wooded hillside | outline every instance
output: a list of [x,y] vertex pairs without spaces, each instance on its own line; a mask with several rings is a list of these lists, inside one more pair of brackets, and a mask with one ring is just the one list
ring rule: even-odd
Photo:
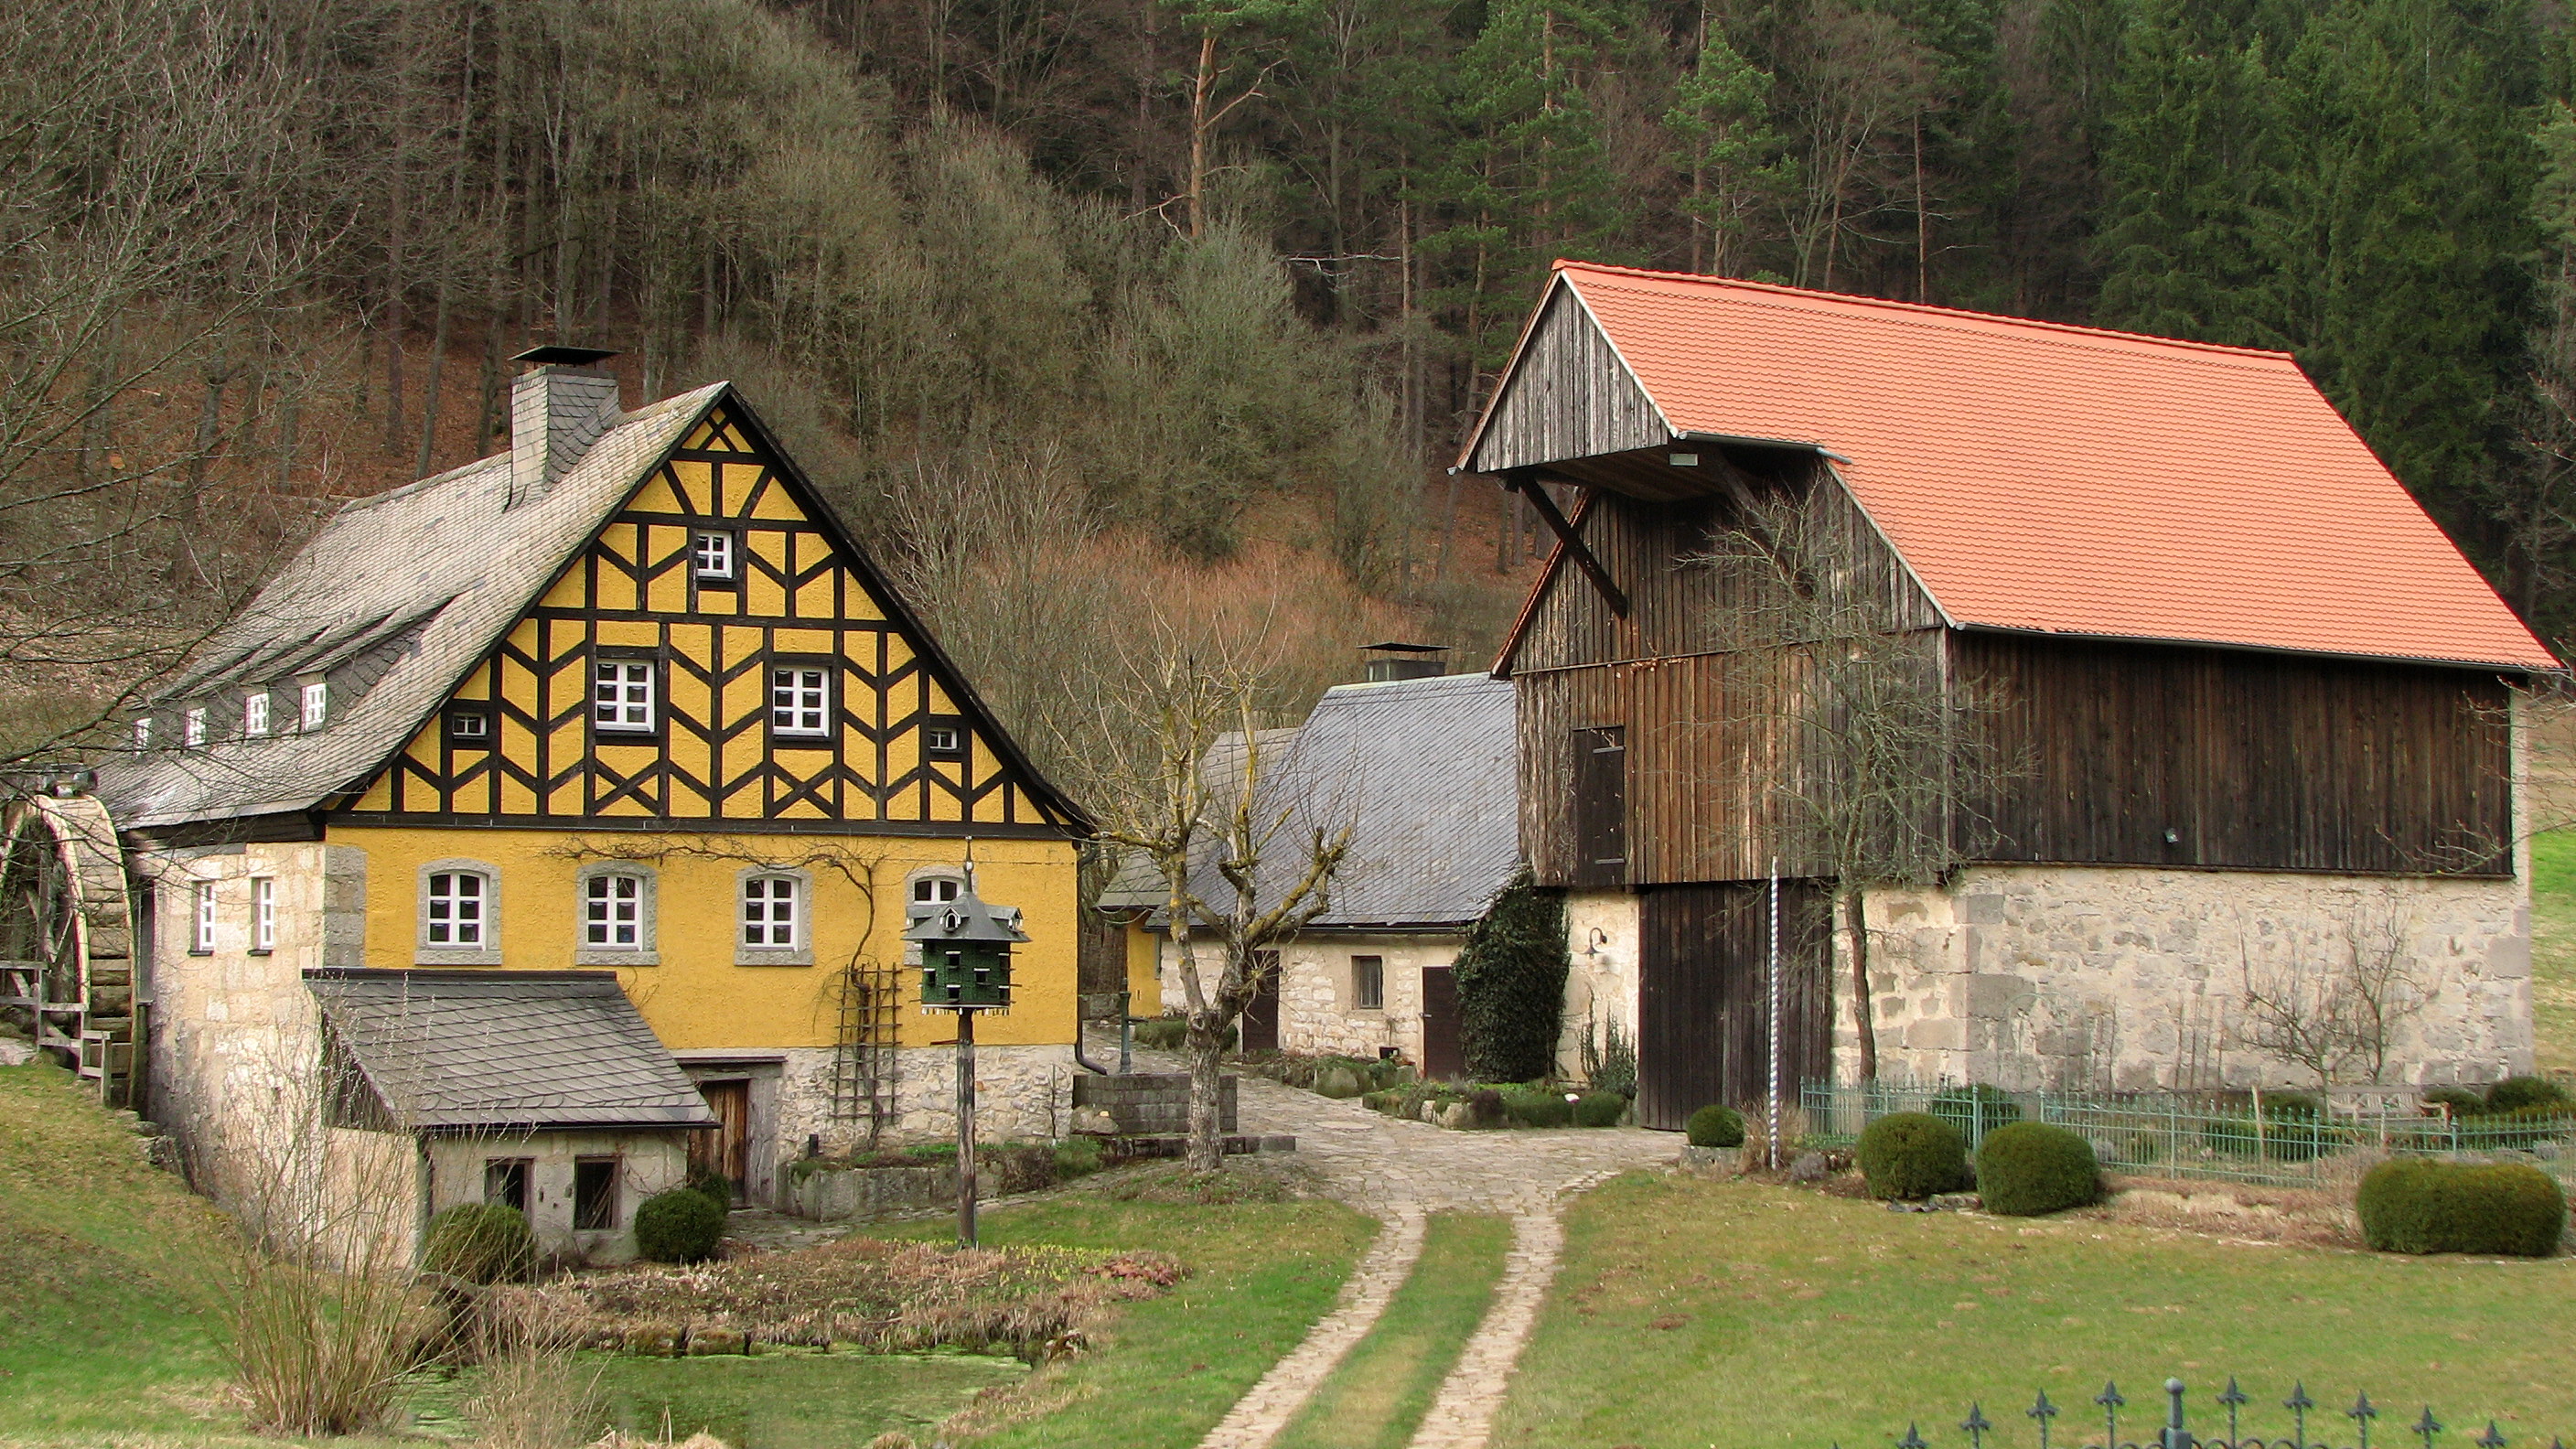
[[741,380],[1030,734],[1069,728],[1061,639],[1132,630],[1151,600],[1224,598],[1246,637],[1298,655],[1283,709],[1345,667],[1355,625],[1488,644],[1537,545],[1528,522],[1442,474],[1554,255],[1588,256],[2290,350],[2544,634],[2576,625],[2576,412],[2576,64],[2561,11],[2508,0],[1737,0],[1181,0],[100,0],[12,10],[0,35],[0,655],[13,667],[12,754],[45,747],[97,717],[24,685],[142,677],[300,538],[320,507],[492,451],[503,427],[511,354],[538,340],[618,347],[633,401],[716,375]]

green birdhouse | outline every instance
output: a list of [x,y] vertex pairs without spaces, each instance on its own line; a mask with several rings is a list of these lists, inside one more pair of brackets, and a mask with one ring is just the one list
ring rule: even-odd
[[904,940],[918,949],[922,976],[922,1004],[928,1008],[954,1010],[1007,1010],[1011,1001],[1011,947],[1029,939],[1020,926],[1019,908],[987,905],[976,895],[970,870],[964,890],[954,901],[913,903],[909,908]]

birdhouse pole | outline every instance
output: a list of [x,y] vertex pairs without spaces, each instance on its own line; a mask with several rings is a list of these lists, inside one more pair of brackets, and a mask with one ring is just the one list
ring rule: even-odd
[[958,1245],[963,1248],[976,1247],[978,1241],[977,1218],[978,1183],[977,1172],[975,1010],[962,1008],[956,1011],[956,1106],[958,1153]]
[[961,883],[949,900],[917,900],[910,906],[904,936],[912,961],[922,969],[922,1002],[925,1010],[946,1010],[955,1014],[958,1241],[961,1247],[977,1246],[977,1201],[975,1016],[982,1011],[1007,1011],[1011,1001],[1011,947],[1027,941],[1017,908],[990,906],[976,894],[971,841]]

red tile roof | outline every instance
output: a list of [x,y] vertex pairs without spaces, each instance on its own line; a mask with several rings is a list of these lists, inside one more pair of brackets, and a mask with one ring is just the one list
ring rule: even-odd
[[1674,430],[1812,444],[1840,457],[1839,474],[1949,617],[1960,625],[2544,668],[2558,664],[2287,356],[1735,281],[1561,261],[1558,273],[1580,296]]

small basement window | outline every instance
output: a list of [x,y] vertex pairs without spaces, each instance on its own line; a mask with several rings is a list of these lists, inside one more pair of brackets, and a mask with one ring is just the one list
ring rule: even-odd
[[484,1175],[484,1201],[489,1204],[507,1206],[525,1213],[528,1208],[528,1186],[532,1160],[524,1158],[486,1159]]
[[618,1160],[614,1158],[578,1158],[574,1166],[574,1225],[575,1230],[596,1231],[615,1229],[618,1221]]
[[1384,1010],[1384,963],[1381,955],[1354,955],[1351,960],[1355,1010]]

